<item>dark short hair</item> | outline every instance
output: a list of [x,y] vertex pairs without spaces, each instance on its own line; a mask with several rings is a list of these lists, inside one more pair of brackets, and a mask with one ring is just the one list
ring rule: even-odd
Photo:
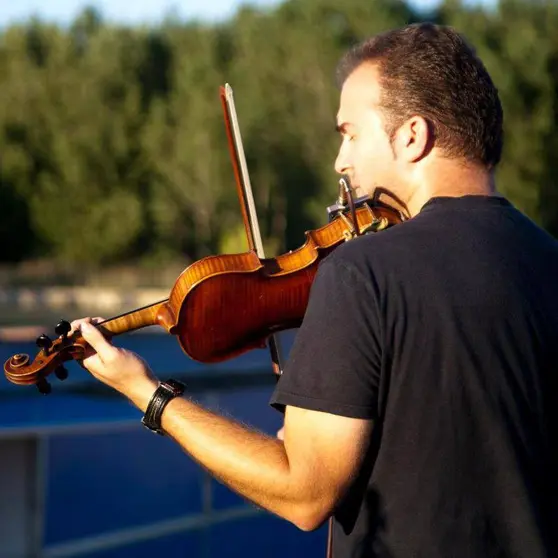
[[450,157],[462,157],[490,168],[496,167],[501,158],[503,143],[503,112],[497,90],[485,67],[465,38],[450,27],[426,23],[416,23],[379,34],[353,47],[341,60],[337,69],[337,78],[340,87],[352,72],[363,63],[372,62],[378,64],[382,94],[381,106],[388,122],[386,131],[392,137],[397,129],[411,116],[420,115],[428,121],[435,135],[436,144]]

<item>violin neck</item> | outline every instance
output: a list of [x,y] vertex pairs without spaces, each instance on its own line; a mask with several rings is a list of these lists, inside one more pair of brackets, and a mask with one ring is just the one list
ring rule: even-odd
[[160,325],[160,316],[161,312],[166,306],[168,299],[134,310],[106,320],[97,324],[113,335],[117,335],[136,330],[146,327],[156,325]]

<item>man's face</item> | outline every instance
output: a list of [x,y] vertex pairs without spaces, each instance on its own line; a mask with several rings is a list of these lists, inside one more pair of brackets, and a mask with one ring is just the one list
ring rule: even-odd
[[394,193],[400,193],[400,169],[385,128],[385,120],[380,108],[381,92],[377,67],[372,64],[362,64],[346,79],[341,92],[340,105],[337,117],[337,128],[342,136],[342,143],[335,164],[335,169],[339,174],[348,174],[356,196],[372,195],[377,187],[383,187]]

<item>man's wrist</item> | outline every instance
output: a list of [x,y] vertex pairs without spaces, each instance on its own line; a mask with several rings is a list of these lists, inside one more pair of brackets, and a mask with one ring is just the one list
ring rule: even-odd
[[155,378],[148,378],[135,382],[126,389],[123,393],[136,407],[143,412],[145,412],[149,403],[155,392],[160,384],[159,380]]
[[163,428],[161,423],[163,413],[167,405],[174,399],[182,396],[185,390],[185,385],[181,382],[173,379],[169,379],[161,382],[152,396],[148,404],[141,422],[147,428],[152,431],[164,436]]

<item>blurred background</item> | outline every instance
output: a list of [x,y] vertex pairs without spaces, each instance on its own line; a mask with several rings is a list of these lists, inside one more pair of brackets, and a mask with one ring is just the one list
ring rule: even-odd
[[[558,71],[558,2],[551,0],[424,1],[368,0],[211,0],[157,1],[3,0],[0,7],[0,356],[4,361],[17,352],[36,354],[35,338],[42,332],[52,336],[57,321],[89,315],[113,316],[166,298],[182,269],[208,254],[239,252],[247,250],[219,97],[219,85],[232,84],[266,253],[271,257],[304,244],[304,232],[327,223],[326,208],[337,196],[337,179],[332,167],[340,140],[334,130],[338,99],[333,73],[339,57],[351,44],[380,31],[422,19],[453,25],[473,42],[499,89],[505,112],[505,149],[498,177],[499,189],[519,208],[554,235],[558,233],[557,149]],[[154,436],[139,425],[140,413],[70,363],[68,380],[54,383],[50,396],[0,380],[0,558],[63,557],[114,558],[152,556],[178,557],[325,556],[325,529],[308,534],[247,504],[210,478],[166,439]],[[173,337],[150,329],[120,337],[120,344],[142,353],[159,375],[184,379],[197,400],[274,435],[282,418],[267,406],[274,383],[265,349],[211,367],[194,362],[184,355]],[[295,331],[284,334],[287,352]]]

